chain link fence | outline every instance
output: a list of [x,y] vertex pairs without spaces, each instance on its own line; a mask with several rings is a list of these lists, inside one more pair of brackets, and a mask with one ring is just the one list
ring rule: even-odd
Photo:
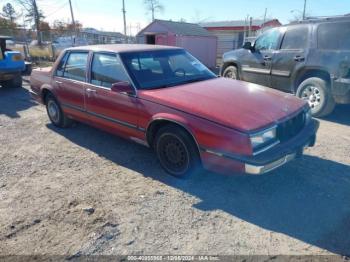
[[16,50],[22,53],[26,60],[34,62],[47,61],[54,61],[64,49],[74,46],[80,46],[102,44],[111,44],[134,43],[135,39],[131,37],[125,37],[122,33],[101,31],[91,28],[74,31],[75,30],[52,30],[54,29],[43,30],[39,32],[41,40],[40,44],[38,40],[38,35],[35,30],[18,28],[0,28],[0,35],[3,36],[10,37],[6,42],[7,50]]

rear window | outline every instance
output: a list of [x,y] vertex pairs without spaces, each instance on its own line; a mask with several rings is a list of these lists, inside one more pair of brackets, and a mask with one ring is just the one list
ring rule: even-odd
[[318,48],[320,49],[337,50],[350,50],[350,22],[339,22],[337,23],[329,23],[321,24],[318,29]]

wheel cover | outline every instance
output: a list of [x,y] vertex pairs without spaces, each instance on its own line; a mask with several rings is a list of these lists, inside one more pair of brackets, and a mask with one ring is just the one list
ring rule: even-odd
[[226,72],[224,76],[225,78],[236,79],[236,74],[231,70],[230,70]]
[[318,110],[322,105],[324,101],[324,99],[323,95],[318,87],[310,85],[308,86],[306,86],[301,95],[301,98],[309,103],[310,106],[312,110]]
[[60,117],[60,113],[59,108],[56,102],[52,100],[50,100],[47,105],[48,111],[49,116],[52,121],[57,124],[58,122],[59,124]]
[[184,173],[188,170],[189,166],[189,154],[187,149],[185,145],[178,137],[174,135],[169,134],[162,137],[159,143],[159,148],[158,146],[159,153],[159,157],[162,165],[170,172],[174,174],[180,175]]

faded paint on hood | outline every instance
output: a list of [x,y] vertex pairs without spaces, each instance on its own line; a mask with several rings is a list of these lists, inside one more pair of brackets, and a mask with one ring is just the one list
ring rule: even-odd
[[151,90],[139,90],[139,98],[147,100],[186,112],[217,123],[221,125],[243,131],[253,131],[271,125],[301,109],[306,103],[290,94],[283,93],[279,91],[264,87],[255,84],[223,78],[217,78],[215,79],[161,89]]

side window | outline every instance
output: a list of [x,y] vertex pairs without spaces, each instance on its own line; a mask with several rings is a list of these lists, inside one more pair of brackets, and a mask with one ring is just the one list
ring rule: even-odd
[[255,49],[258,50],[275,50],[278,48],[278,44],[280,36],[280,33],[278,29],[271,29],[258,38],[255,43]]
[[320,25],[317,32],[318,40],[318,48],[326,50],[350,50],[350,22],[338,22],[336,23],[325,23]]
[[55,75],[61,77],[63,77],[64,71],[64,67],[66,63],[69,53],[67,51],[60,61],[57,67]]
[[111,88],[112,84],[123,81],[129,81],[129,79],[125,72],[120,60],[116,54],[108,54],[96,53],[93,58],[91,72],[91,82],[92,84],[104,87]]
[[281,49],[288,50],[297,50],[304,49],[307,47],[308,35],[308,28],[306,27],[301,27],[297,28],[292,28],[288,30],[287,31],[284,37],[282,44]]
[[86,79],[87,62],[88,58],[88,53],[86,52],[71,52],[68,58],[63,75],[63,77],[74,80],[81,81],[85,81]]

